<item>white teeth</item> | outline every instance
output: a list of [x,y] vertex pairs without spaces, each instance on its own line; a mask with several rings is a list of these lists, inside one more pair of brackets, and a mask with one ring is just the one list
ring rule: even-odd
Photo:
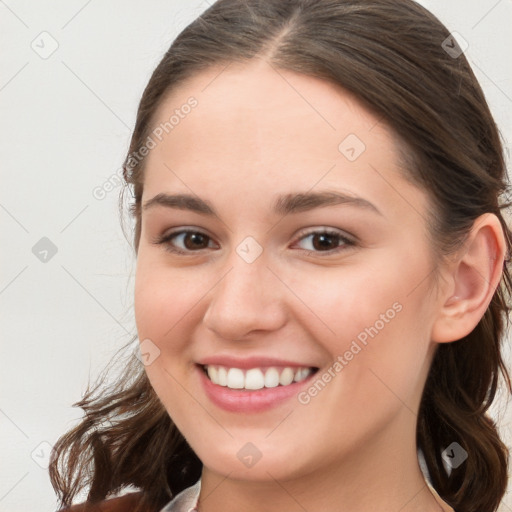
[[287,367],[285,367],[280,376],[279,383],[284,386],[288,385],[292,383],[294,378],[294,372],[291,368]]
[[294,381],[297,382],[298,382],[305,379],[309,374],[310,373],[310,369],[308,368],[301,368],[297,370],[294,377]]
[[216,367],[210,365],[209,367],[208,365],[207,372],[209,377],[211,381],[217,382],[218,380],[218,371]]
[[299,368],[285,367],[281,368],[271,367],[264,370],[257,368],[252,368],[245,371],[238,368],[231,368],[220,366],[209,365],[205,366],[209,379],[215,384],[234,389],[239,389],[256,390],[264,388],[270,388],[289,385],[295,382],[299,382],[305,379],[312,373],[313,369],[305,367]]
[[217,381],[213,380],[211,376],[210,375],[210,380],[211,378],[213,383],[214,382],[222,386],[227,386],[227,371],[225,367],[218,367],[217,372]]
[[245,376],[245,388],[255,390],[263,388],[265,384],[265,379],[263,374],[258,368],[248,370]]
[[265,374],[265,380],[264,384],[266,388],[271,388],[275,387],[279,385],[279,373],[277,369],[272,367],[267,370]]
[[244,374],[242,370],[237,368],[230,368],[227,374],[227,387],[234,389],[240,389],[244,388]]

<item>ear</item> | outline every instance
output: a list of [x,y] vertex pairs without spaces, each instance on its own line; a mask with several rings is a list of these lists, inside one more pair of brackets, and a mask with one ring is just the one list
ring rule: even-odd
[[476,219],[463,249],[450,266],[447,285],[440,296],[440,307],[438,315],[433,325],[431,337],[433,342],[443,343],[459,340],[471,332],[476,326],[483,316],[501,279],[506,251],[506,244],[502,227],[498,218],[494,214],[486,213]]

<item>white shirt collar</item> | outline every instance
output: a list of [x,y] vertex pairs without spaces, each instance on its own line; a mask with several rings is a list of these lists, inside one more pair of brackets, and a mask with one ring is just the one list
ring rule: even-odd
[[182,491],[171,500],[160,512],[196,512],[201,486],[201,478],[194,485],[187,488]]

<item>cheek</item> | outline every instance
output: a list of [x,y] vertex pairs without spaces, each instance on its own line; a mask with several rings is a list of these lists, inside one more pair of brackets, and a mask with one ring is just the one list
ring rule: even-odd
[[[390,265],[386,268],[373,266],[365,262],[341,267],[320,267],[303,272],[290,273],[288,282],[300,301],[296,301],[295,312],[303,311],[299,317],[313,332],[314,338],[325,345],[333,356],[345,352],[352,340],[359,339],[363,342],[367,338],[389,329],[389,325],[397,322],[398,312],[409,299],[405,297],[409,290],[402,285],[407,278],[402,271]],[[391,255],[384,255],[383,261],[393,261]]]
[[337,396],[336,400],[342,403],[347,400],[368,406],[374,393],[394,400],[393,393],[403,396],[405,400],[415,401],[427,366],[432,314],[426,295],[426,281],[418,287],[428,270],[428,263],[417,257],[413,260],[396,254],[380,254],[379,265],[353,265],[346,268],[320,268],[312,272],[296,275],[291,286],[307,307],[297,306],[303,308],[302,322],[316,341],[324,347],[334,361],[338,361],[336,368],[331,368],[331,374],[343,377],[331,380],[339,382],[339,394],[347,393],[352,396]]
[[154,258],[147,257],[143,250],[138,254],[135,284],[134,305],[137,330],[142,352],[149,351],[152,359],[144,368],[152,386],[168,411],[173,411],[173,419],[187,418],[187,397],[179,383],[186,381],[190,367],[182,363],[190,359],[189,348],[190,331],[185,332],[185,326],[192,321],[199,322],[194,306],[198,301],[199,286],[194,286],[194,281],[189,278],[183,270],[171,269]]
[[137,261],[134,304],[136,323],[140,339],[150,338],[162,342],[169,339],[179,340],[175,333],[180,331],[180,322],[187,319],[194,314],[194,307],[204,293],[204,285],[189,272],[182,269],[171,269],[161,263],[145,258],[144,254],[140,254]]
[[165,264],[165,260],[146,253],[142,250],[138,256],[136,273],[134,305],[137,330],[142,352],[146,349],[157,355],[145,369],[153,387],[157,393],[173,411],[180,410],[180,402],[178,398],[183,393],[178,383],[184,383],[195,369],[192,355],[194,331],[201,326],[204,309],[202,301],[206,300],[205,295],[213,285],[207,286],[207,277],[193,267],[173,268]]

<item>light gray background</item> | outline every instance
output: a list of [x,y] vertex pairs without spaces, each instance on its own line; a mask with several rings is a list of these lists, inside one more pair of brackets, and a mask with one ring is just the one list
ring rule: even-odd
[[[50,1],[0,0],[0,145],[1,163],[0,214],[1,225],[0,302],[2,321],[0,420],[0,511],[17,512],[32,510],[54,512],[57,503],[45,467],[50,446],[81,417],[80,410],[71,407],[84,393],[90,375],[94,379],[118,347],[126,343],[135,330],[132,309],[134,260],[131,248],[123,237],[117,213],[118,187],[101,200],[95,198],[92,191],[117,175],[126,152],[139,98],[150,74],[175,36],[209,5],[204,1],[166,0],[138,1],[60,0]],[[452,31],[457,31],[469,44],[466,54],[482,84],[509,151],[512,139],[512,0],[422,0]],[[42,237],[48,237],[59,251],[42,263],[31,250]],[[498,416],[509,445],[512,441],[510,408]],[[509,494],[502,510],[512,510],[512,500]],[[45,54],[58,44],[58,48],[50,57]]]

